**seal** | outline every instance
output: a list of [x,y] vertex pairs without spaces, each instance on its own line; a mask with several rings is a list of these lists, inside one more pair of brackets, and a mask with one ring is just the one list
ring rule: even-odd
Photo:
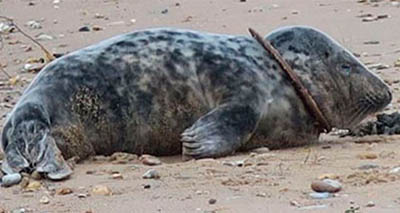
[[[308,111],[276,59],[251,37],[215,34],[181,29],[158,28],[142,30],[118,36],[68,54],[48,64],[35,78],[25,91],[7,118],[2,135],[2,147],[6,156],[1,169],[8,174],[34,170],[44,173],[51,179],[61,179],[71,175],[71,170],[64,160],[75,156],[84,159],[93,154],[108,155],[118,151],[140,154],[173,155],[181,153],[185,156],[193,158],[222,157],[238,151],[264,146],[274,149],[301,145],[317,141],[321,132],[315,125],[316,120]],[[367,69],[357,58],[327,35],[313,28],[301,26],[292,26],[275,30],[265,37],[278,51],[299,77],[331,125],[338,128],[349,128],[357,124],[369,114],[379,111],[391,101],[391,94],[387,85],[378,77]]]

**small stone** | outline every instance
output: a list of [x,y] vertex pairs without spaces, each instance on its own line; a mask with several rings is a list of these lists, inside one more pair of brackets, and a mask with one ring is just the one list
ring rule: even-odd
[[149,155],[142,155],[139,159],[144,165],[153,166],[157,165],[161,165],[161,161],[157,158],[153,156]]
[[50,203],[50,199],[46,196],[44,196],[38,201],[42,204],[49,204]]
[[213,199],[209,199],[208,203],[211,205],[215,204],[217,201],[216,199],[212,198]]
[[80,198],[84,198],[88,197],[88,194],[84,193],[77,194],[77,197]]
[[35,73],[40,71],[44,66],[44,64],[34,64],[28,63],[26,64],[25,64],[23,68],[25,71]]
[[363,42],[363,44],[368,45],[373,45],[380,44],[380,42],[378,41],[367,41]]
[[158,171],[154,169],[151,169],[147,171],[142,175],[143,180],[144,179],[159,179],[160,177],[160,175]]
[[39,188],[40,190],[41,184],[41,182],[34,180],[30,181],[29,181],[28,185],[25,188],[25,190],[30,192],[37,191]]
[[92,30],[95,31],[102,31],[103,29],[103,27],[96,25],[94,26],[92,26]]
[[80,30],[77,31],[82,32],[89,32],[90,30],[91,29],[87,26],[84,26],[78,29]]
[[99,13],[95,13],[94,17],[97,19],[102,19],[106,17],[104,15]]
[[341,190],[342,189],[342,185],[338,181],[330,179],[325,179],[321,181],[320,180],[316,181],[314,181],[311,185],[312,190],[313,190],[316,192],[324,192],[335,193]]
[[399,173],[400,171],[400,167],[396,167],[392,169],[388,172],[391,174]]
[[28,26],[32,29],[41,29],[42,27],[39,22],[35,21],[36,20],[33,20],[29,21],[25,24]]
[[138,159],[138,156],[134,154],[121,152],[116,152],[111,155],[109,160],[116,164],[126,164],[130,162]]
[[366,163],[368,164],[364,164],[358,167],[358,169],[362,170],[366,170],[378,168],[380,167],[376,164],[370,163]]
[[46,34],[39,34],[39,35],[35,37],[39,40],[51,40],[55,39],[51,36]]
[[64,188],[60,188],[56,190],[56,194],[59,195],[67,195],[73,193],[73,190],[70,188],[66,187]]
[[379,63],[375,63],[377,64],[373,64],[367,65],[367,68],[370,69],[381,70],[390,68],[390,66],[385,64]]
[[28,212],[27,209],[23,208],[18,208],[20,209],[15,209],[10,212],[12,213],[24,213]]
[[400,58],[398,58],[394,64],[395,67],[400,67]]
[[32,51],[32,47],[31,46],[27,46],[25,47],[24,48],[24,52],[28,52]]
[[299,14],[299,11],[295,10],[293,10],[292,9],[291,14],[295,15]]
[[291,201],[290,202],[291,207],[292,206],[299,207],[300,206],[299,202],[295,201],[297,200],[293,200]]
[[312,192],[314,193],[310,193],[309,196],[314,199],[324,199],[328,198],[332,196],[331,193],[327,192],[321,192],[323,193],[317,192]]
[[118,173],[114,174],[112,174],[111,178],[114,179],[123,179],[123,178],[122,174]]
[[225,161],[224,160],[223,165],[237,167],[243,167],[245,163],[245,161],[243,160],[238,160],[236,161]]
[[19,184],[21,188],[26,188],[28,185],[30,181],[28,177],[23,177],[20,183]]
[[270,152],[269,148],[265,147],[262,147],[255,149],[252,150],[250,151],[258,154],[262,154]]
[[13,32],[15,28],[14,26],[1,22],[0,23],[0,33],[6,34],[9,33]]
[[106,186],[100,185],[95,186],[92,190],[92,193],[95,195],[99,195],[108,196],[112,195],[112,192],[110,188]]
[[366,207],[374,207],[375,205],[376,204],[372,201],[369,201],[366,205]]
[[378,157],[376,154],[372,153],[362,153],[358,155],[358,158],[365,160],[368,160],[377,159]]
[[22,177],[21,174],[17,173],[13,173],[15,174],[8,174],[3,176],[2,179],[2,186],[7,187],[17,184],[21,181]]
[[41,180],[42,179],[42,175],[37,171],[35,171],[31,174],[31,178],[35,180]]
[[267,197],[267,194],[263,192],[259,192],[261,193],[257,193],[256,196],[259,197],[263,197],[263,198]]
[[391,17],[387,14],[383,14],[381,15],[377,15],[377,19],[383,19]]
[[378,20],[378,18],[376,17],[364,17],[366,18],[362,18],[362,22],[370,22]]

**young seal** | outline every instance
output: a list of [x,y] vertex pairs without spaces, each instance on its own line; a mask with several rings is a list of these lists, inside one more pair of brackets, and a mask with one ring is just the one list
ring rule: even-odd
[[[192,158],[218,157],[231,154],[238,150],[266,146],[272,148],[295,146],[317,141],[320,131],[316,127],[314,117],[309,114],[290,81],[277,62],[257,41],[250,37],[213,34],[187,30],[169,29],[149,29],[118,36],[69,54],[52,62],[41,71],[26,90],[8,117],[2,133],[2,147],[6,156],[1,169],[7,173],[36,170],[46,174],[51,179],[60,179],[68,176],[72,171],[63,160],[75,156],[84,159],[90,155],[98,154],[107,155],[119,151],[141,154],[170,155],[181,153]],[[266,37],[295,71],[318,105],[331,125],[340,128],[353,127],[369,114],[379,111],[391,101],[391,94],[387,85],[375,75],[367,70],[353,55],[324,33],[309,27],[294,26],[278,29]]]

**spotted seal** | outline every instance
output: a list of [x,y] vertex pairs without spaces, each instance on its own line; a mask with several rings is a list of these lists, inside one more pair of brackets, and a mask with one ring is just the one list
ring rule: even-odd
[[[64,160],[74,156],[84,159],[93,154],[108,155],[118,151],[140,154],[171,155],[182,153],[186,156],[194,158],[217,157],[229,155],[237,151],[263,146],[278,148],[303,145],[318,140],[320,130],[315,127],[315,118],[310,115],[275,58],[251,37],[214,34],[181,29],[160,28],[142,30],[118,36],[68,54],[48,64],[33,80],[7,118],[2,135],[2,146],[6,157],[1,169],[7,173],[36,170],[45,173],[51,179],[60,179],[69,175],[71,170]],[[266,37],[293,69],[310,92],[331,125],[340,128],[349,128],[358,123],[369,114],[379,111],[391,101],[391,94],[387,85],[379,78],[368,70],[348,51],[327,35],[313,28],[301,26],[292,26],[275,30]]]

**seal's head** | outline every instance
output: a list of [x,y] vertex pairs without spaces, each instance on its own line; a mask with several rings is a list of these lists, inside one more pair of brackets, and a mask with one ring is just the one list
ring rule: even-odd
[[36,104],[28,103],[23,103],[25,104],[17,105],[6,123],[2,135],[2,148],[6,157],[2,165],[2,169],[4,172],[9,174],[23,172],[31,172],[35,170],[46,175],[53,180],[62,179],[69,176],[72,172],[64,160],[59,149],[57,147],[54,138],[50,136],[49,131],[50,122],[43,108]]
[[266,37],[271,43],[281,54],[286,61],[292,66],[293,70],[297,73],[305,87],[309,90],[311,94],[332,126],[339,128],[349,128],[353,127],[370,114],[381,110],[390,103],[392,97],[389,87],[377,76],[371,72],[351,53],[327,35],[313,28],[300,26],[282,28],[272,32]]

